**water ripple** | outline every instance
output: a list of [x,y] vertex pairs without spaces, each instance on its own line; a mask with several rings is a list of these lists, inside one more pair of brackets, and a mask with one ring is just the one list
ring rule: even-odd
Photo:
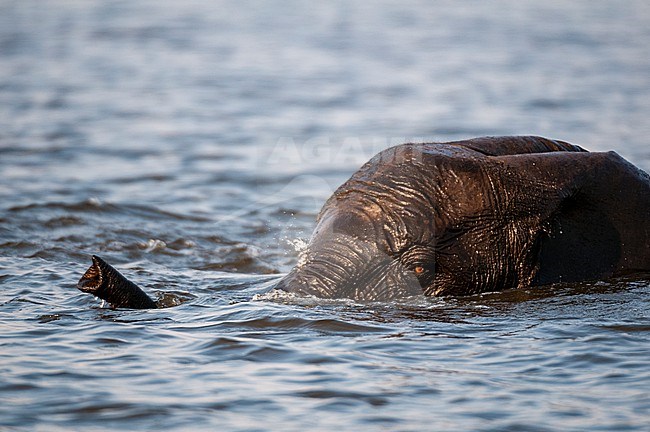
[[[537,134],[575,142],[595,151],[614,150],[642,168],[650,169],[648,146],[650,105],[649,18],[646,2],[517,2],[510,0],[464,3],[319,2],[267,3],[185,1],[164,3],[145,0],[134,2],[3,2],[0,6],[0,306],[0,430],[206,430],[251,431],[410,430],[554,431],[615,430],[646,431],[650,420],[650,324],[650,277],[552,286],[458,298],[428,299],[420,296],[393,302],[322,301],[272,290],[278,278],[295,264],[297,248],[308,240],[319,209],[335,188],[376,152],[400,142],[455,140],[477,135]],[[94,253],[104,257],[166,307],[155,311],[114,310],[74,287]]]

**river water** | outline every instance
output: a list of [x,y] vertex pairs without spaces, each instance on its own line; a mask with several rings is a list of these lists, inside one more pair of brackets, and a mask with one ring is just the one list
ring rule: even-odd
[[[278,277],[289,270],[310,234],[318,210],[330,193],[375,152],[403,141],[443,141],[486,135],[535,134],[566,140],[595,151],[614,150],[645,170],[650,170],[650,7],[646,1],[441,2],[69,1],[0,1],[0,430],[131,430],[326,431],[336,430],[437,431],[647,431],[650,424],[650,278],[554,286],[466,298],[420,299],[389,303],[324,302],[270,292]],[[155,297],[183,304],[160,310],[113,310],[75,288],[93,253],[104,258]]]

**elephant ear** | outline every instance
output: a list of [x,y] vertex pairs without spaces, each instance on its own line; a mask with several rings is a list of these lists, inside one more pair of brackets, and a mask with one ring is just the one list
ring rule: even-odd
[[594,280],[627,273],[650,270],[650,177],[613,152],[601,153],[559,151],[491,157],[499,167],[501,181],[505,192],[505,204],[512,218],[524,218],[522,212],[539,216],[538,225],[530,228],[537,264],[535,283],[539,285],[563,281]]

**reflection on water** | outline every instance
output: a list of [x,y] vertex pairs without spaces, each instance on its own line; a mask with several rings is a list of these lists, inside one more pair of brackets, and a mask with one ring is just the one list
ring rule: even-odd
[[[502,0],[495,2],[346,2],[314,3],[184,2],[4,2],[0,7],[0,353],[0,427],[12,430],[385,430],[645,430],[650,422],[649,278],[556,286],[463,298],[407,299],[394,303],[365,303],[299,298],[270,290],[274,282],[295,263],[298,248],[308,239],[320,206],[336,187],[377,151],[404,141],[461,139],[479,135],[537,134],[570,141],[595,151],[614,150],[649,171],[650,9],[643,0],[618,3],[583,1],[530,3]],[[155,311],[112,310],[76,290],[75,284],[90,262],[90,254],[100,254],[162,302],[180,305]]]

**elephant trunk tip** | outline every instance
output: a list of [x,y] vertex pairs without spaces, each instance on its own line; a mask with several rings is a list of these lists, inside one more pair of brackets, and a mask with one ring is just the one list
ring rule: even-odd
[[157,304],[143,291],[135,284],[129,280],[98,256],[92,255],[92,264],[83,275],[77,283],[77,287],[80,291],[91,294],[99,298],[108,302],[114,308],[122,307],[136,309],[153,309],[158,308]]
[[101,287],[103,282],[103,278],[102,271],[100,267],[101,264],[107,265],[102,259],[95,255],[92,255],[92,264],[83,275],[77,284],[77,288],[83,292],[90,293],[94,293]]

